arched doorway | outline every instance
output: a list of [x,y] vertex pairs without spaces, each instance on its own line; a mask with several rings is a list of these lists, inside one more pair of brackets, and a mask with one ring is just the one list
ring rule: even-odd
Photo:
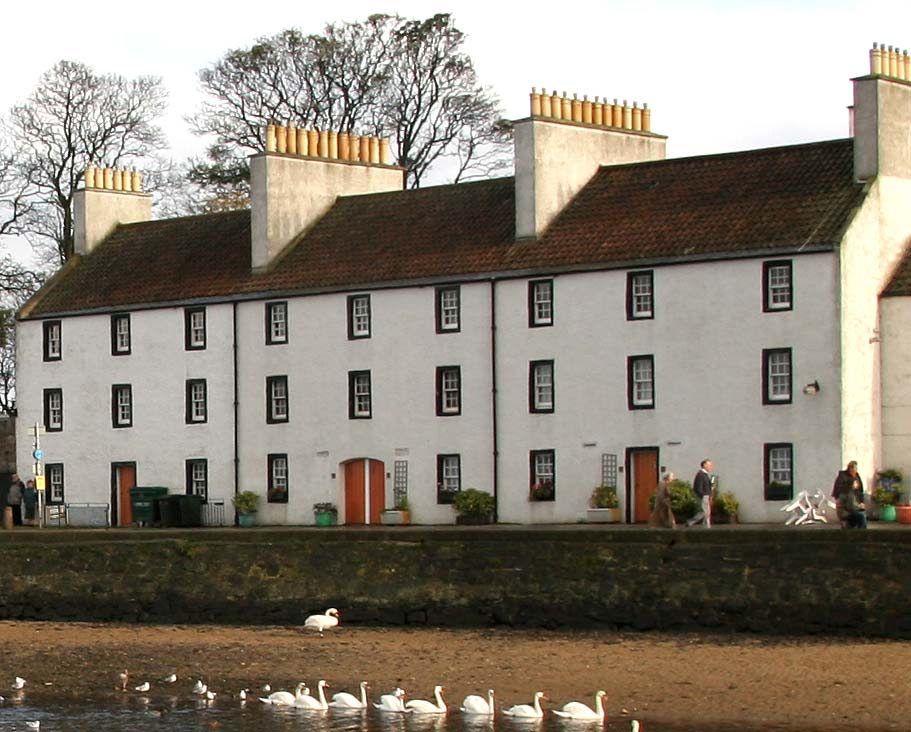
[[385,469],[382,461],[365,458],[360,458],[344,462],[345,484],[344,488],[345,504],[345,525],[380,524],[380,515],[385,505]]

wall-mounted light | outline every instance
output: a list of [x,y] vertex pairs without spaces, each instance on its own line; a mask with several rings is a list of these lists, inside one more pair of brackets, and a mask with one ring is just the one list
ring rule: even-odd
[[820,390],[820,386],[817,379],[813,382],[809,383],[803,388],[803,394],[810,396],[818,394]]

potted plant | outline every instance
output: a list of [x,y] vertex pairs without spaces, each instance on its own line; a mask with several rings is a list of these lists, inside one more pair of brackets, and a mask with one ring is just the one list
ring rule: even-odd
[[620,522],[620,516],[619,501],[615,487],[601,484],[596,486],[593,490],[589,500],[589,507],[587,511],[587,520],[591,523],[597,523]]
[[338,510],[334,503],[330,502],[318,502],[313,504],[313,509],[315,517],[315,524],[318,526],[329,526],[337,524]]
[[380,517],[381,523],[385,525],[403,525],[410,524],[411,520],[410,510],[408,500],[406,496],[400,496],[397,500],[394,508],[385,509],[381,512]]
[[680,479],[676,479],[669,484],[668,488],[671,507],[678,524],[686,521],[697,513],[697,498],[690,483]]
[[739,502],[733,492],[728,491],[716,495],[713,501],[712,508],[712,519],[714,523],[736,523],[739,506]]
[[254,525],[255,518],[258,508],[260,496],[253,491],[245,490],[233,495],[232,502],[238,517],[238,524],[243,527],[249,527]]
[[488,524],[492,522],[495,505],[495,500],[491,494],[474,488],[469,488],[456,493],[452,504],[457,513],[456,524],[471,525]]
[[553,484],[550,480],[533,483],[530,487],[529,501],[553,501],[555,494]]
[[900,471],[893,469],[887,469],[876,472],[876,485],[873,495],[879,510],[879,519],[883,521],[895,521],[897,517],[896,507],[903,495],[903,488],[901,482],[902,477]]

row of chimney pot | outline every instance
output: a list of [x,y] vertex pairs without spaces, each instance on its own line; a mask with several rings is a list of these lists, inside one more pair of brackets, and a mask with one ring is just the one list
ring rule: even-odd
[[891,45],[887,47],[874,42],[870,54],[870,74],[887,76],[906,81],[911,81],[911,56],[909,56],[908,50],[900,51],[897,47],[893,49]]
[[364,163],[390,165],[391,156],[388,139],[369,136],[361,136],[351,133],[300,128],[270,124],[266,128],[266,144],[265,149],[267,153],[280,153]]
[[141,192],[141,174],[136,171],[97,167],[90,165],[85,169],[85,188],[92,188],[128,192]]
[[651,112],[646,103],[640,108],[635,100],[631,108],[625,99],[621,105],[616,98],[612,103],[606,99],[602,102],[598,96],[591,102],[586,94],[580,101],[575,93],[571,99],[565,93],[558,95],[555,91],[548,95],[546,89],[542,89],[540,93],[533,87],[530,96],[532,117],[543,117],[558,120],[566,120],[599,126],[647,132],[651,131]]

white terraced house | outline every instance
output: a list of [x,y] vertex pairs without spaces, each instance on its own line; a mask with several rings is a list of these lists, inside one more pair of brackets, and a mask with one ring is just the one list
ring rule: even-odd
[[227,501],[240,489],[261,494],[259,524],[313,524],[313,503],[334,502],[344,524],[378,524],[381,510],[406,495],[415,524],[453,523],[452,496],[471,486],[496,495],[498,521],[528,524],[582,520],[594,485],[616,485],[624,522],[643,522],[660,472],[668,469],[690,480],[704,457],[713,458],[721,489],[735,492],[744,522],[782,522],[782,508],[799,490],[827,489],[847,459],[857,459],[868,485],[878,467],[911,468],[911,379],[907,333],[911,320],[911,85],[907,57],[874,50],[870,73],[855,79],[850,138],[684,159],[665,159],[666,138],[651,131],[651,110],[533,92],[530,116],[515,123],[515,177],[404,191],[402,169],[388,165],[388,148],[374,138],[270,127],[262,153],[251,157],[251,210],[152,221],[150,198],[132,177],[91,169],[76,197],[77,253],[18,313],[18,463],[31,466],[31,426],[41,424],[48,503],[109,503],[114,526],[132,522],[127,491],[137,483]]

